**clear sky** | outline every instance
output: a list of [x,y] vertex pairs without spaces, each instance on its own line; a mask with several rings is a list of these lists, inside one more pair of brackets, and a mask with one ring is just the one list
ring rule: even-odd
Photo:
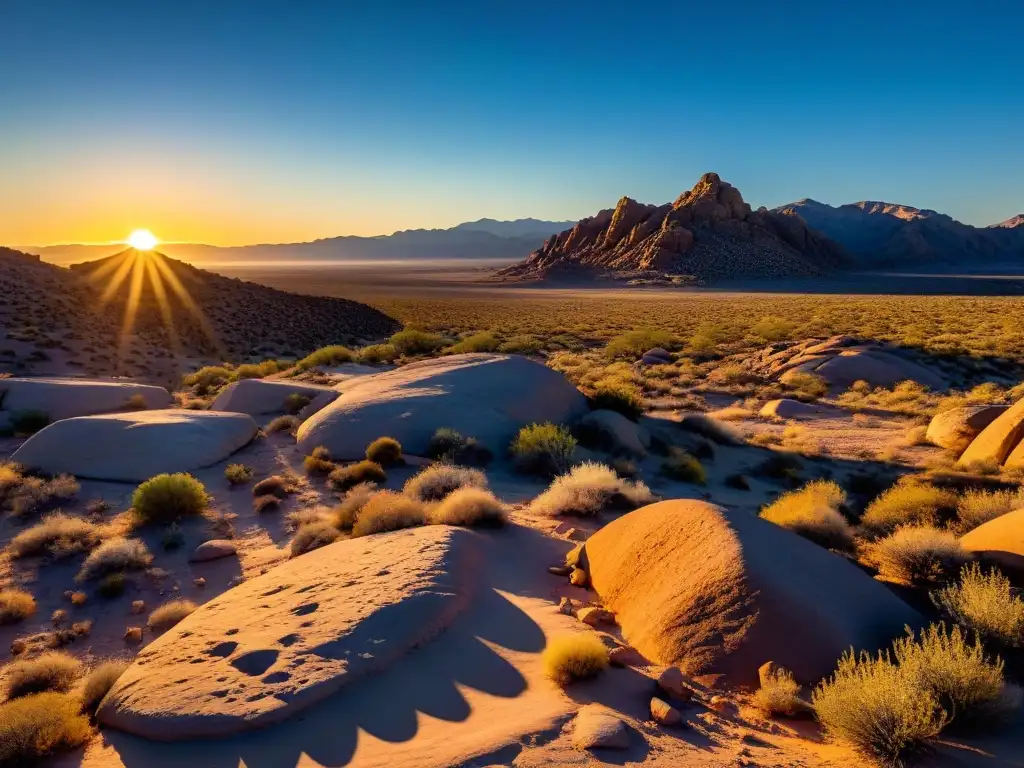
[[710,169],[738,187],[750,204],[774,206],[807,196],[835,205],[869,198],[933,208],[972,224],[992,224],[1024,211],[1024,2],[826,2],[630,3],[531,1],[418,2],[299,0],[0,0],[0,242],[18,245],[119,240],[135,227],[148,227],[165,239],[230,244],[305,240],[341,234],[378,234],[406,228],[445,227],[481,217],[575,219],[612,205],[623,194],[657,204],[672,199]]

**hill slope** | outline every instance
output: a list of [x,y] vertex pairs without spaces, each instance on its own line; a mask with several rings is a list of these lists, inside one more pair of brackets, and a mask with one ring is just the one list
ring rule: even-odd
[[689,275],[703,279],[776,277],[820,274],[843,264],[844,256],[841,247],[812,231],[799,217],[761,209],[753,212],[738,190],[710,172],[674,202],[658,206],[642,204],[624,196],[614,209],[606,209],[553,237],[525,261],[498,274],[508,277],[543,277],[576,270],[623,272],[645,271]]

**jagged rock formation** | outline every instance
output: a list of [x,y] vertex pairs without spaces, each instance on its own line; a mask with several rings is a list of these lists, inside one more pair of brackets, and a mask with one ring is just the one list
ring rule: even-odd
[[525,261],[498,274],[511,277],[539,277],[577,268],[617,271],[648,271],[691,275],[704,279],[739,277],[761,278],[820,274],[844,263],[842,248],[813,231],[800,217],[760,209],[754,212],[737,189],[713,173],[706,173],[693,188],[671,203],[659,206],[642,204],[624,196],[615,207],[578,222],[574,227],[551,238]]

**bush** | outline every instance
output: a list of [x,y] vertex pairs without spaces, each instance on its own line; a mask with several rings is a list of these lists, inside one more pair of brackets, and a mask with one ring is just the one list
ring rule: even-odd
[[377,491],[377,485],[368,482],[358,484],[350,488],[345,494],[341,502],[334,510],[334,523],[340,530],[351,530],[355,523],[362,508]]
[[860,521],[862,529],[871,536],[883,536],[903,525],[933,525],[938,522],[940,513],[956,508],[957,498],[955,493],[909,477],[904,477],[870,503]]
[[132,496],[132,505],[137,516],[145,523],[158,522],[169,522],[184,517],[201,513],[207,506],[210,499],[203,484],[191,475],[186,473],[165,474],[153,477],[139,485]]
[[352,487],[361,483],[382,483],[386,481],[387,477],[385,472],[379,464],[368,460],[342,467],[337,468],[329,474],[329,483],[334,490],[345,491]]
[[88,719],[81,714],[79,701],[65,694],[55,693],[43,693],[10,701],[0,706],[0,765],[11,766],[32,764],[44,757],[76,747],[88,741],[92,734]]
[[866,559],[877,568],[881,576],[891,580],[912,584],[941,581],[959,570],[970,557],[954,534],[928,526],[903,526],[890,535],[875,542],[866,549]]
[[357,537],[422,525],[427,521],[424,503],[415,498],[390,491],[378,491],[361,507],[352,530],[352,536]]
[[634,421],[645,411],[642,392],[637,385],[627,382],[614,380],[599,382],[595,385],[590,400],[591,408],[615,411]]
[[222,366],[205,366],[192,374],[185,376],[183,380],[184,385],[188,387],[194,387],[200,390],[207,390],[214,387],[218,387],[233,381],[234,377],[233,373],[229,368]]
[[683,415],[678,425],[681,429],[698,434],[716,443],[723,445],[738,445],[744,442],[742,436],[728,425],[704,414],[689,413]]
[[122,596],[126,588],[126,580],[123,572],[114,572],[108,574],[101,579],[98,585],[98,592],[103,598],[112,599]]
[[13,558],[18,558],[44,554],[48,552],[58,557],[63,557],[74,553],[88,551],[100,542],[100,528],[87,519],[58,512],[46,515],[41,522],[18,533],[10,542],[8,550]]
[[978,633],[982,637],[1006,648],[1016,648],[1024,644],[1024,601],[1011,586],[1011,582],[999,570],[994,568],[985,573],[977,562],[962,569],[959,582],[932,593],[932,599],[936,606],[958,624],[967,630]]
[[36,603],[34,597],[27,591],[15,588],[0,589],[0,626],[10,625],[21,621],[33,615],[36,610]]
[[430,353],[446,345],[447,341],[444,337],[437,334],[413,329],[406,329],[396,333],[388,340],[399,354],[409,356]]
[[499,342],[492,332],[486,331],[470,335],[449,347],[445,350],[445,354],[482,353],[489,352],[493,352],[499,347]]
[[295,367],[300,371],[304,371],[314,367],[338,365],[352,361],[354,356],[352,351],[345,346],[334,345],[320,348],[298,361]]
[[957,503],[957,520],[954,527],[961,535],[987,522],[1011,511],[1024,508],[1024,490],[1020,489],[987,491],[983,490],[968,490],[962,495]]
[[369,445],[366,450],[366,459],[383,467],[394,465],[402,462],[402,445],[396,440],[389,437],[380,437]]
[[121,660],[109,660],[101,663],[92,669],[88,674],[82,687],[81,696],[81,711],[91,716],[95,715],[103,699],[129,665],[129,661]]
[[361,363],[378,364],[391,361],[398,357],[398,351],[392,344],[374,344],[362,348],[358,350],[358,358]]
[[785,493],[772,503],[764,507],[759,513],[762,518],[811,540],[824,547],[838,549],[847,549],[853,544],[854,531],[839,510],[846,501],[846,493],[833,481],[816,480],[797,490]]
[[34,659],[12,662],[7,668],[6,694],[9,699],[13,699],[42,692],[67,692],[82,674],[82,664],[74,657],[62,651],[49,651]]
[[89,554],[76,577],[78,581],[90,580],[113,573],[122,573],[127,570],[137,570],[147,568],[153,559],[143,541],[116,537],[103,542]]
[[275,417],[263,430],[269,434],[286,431],[294,434],[301,424],[301,420],[293,415]]
[[328,475],[337,467],[330,459],[330,455],[327,449],[323,446],[318,446],[308,455],[304,458],[303,465],[306,473],[312,475]]
[[476,469],[445,464],[432,464],[408,480],[403,487],[403,493],[419,501],[439,501],[457,489],[465,487],[473,487],[486,490],[489,486],[484,472]]
[[284,498],[295,490],[294,484],[290,479],[280,475],[272,475],[256,483],[253,487],[252,492],[254,497],[259,497],[267,495],[271,495],[280,498]]
[[669,451],[669,456],[662,462],[661,473],[675,480],[701,485],[705,485],[707,477],[705,469],[698,459],[684,450],[673,445]]
[[291,556],[295,557],[334,542],[342,536],[339,531],[330,521],[320,520],[301,525],[297,530],[290,545]]
[[254,475],[254,469],[245,465],[236,463],[228,465],[225,469],[225,479],[233,486],[240,485],[251,481]]
[[466,486],[457,489],[449,494],[435,507],[429,511],[429,523],[459,526],[500,527],[506,523],[507,514],[504,505],[489,491],[481,488]]
[[253,505],[254,511],[258,514],[273,511],[279,508],[281,503],[281,499],[275,495],[271,494],[266,494],[254,498]]
[[427,457],[440,461],[468,466],[486,466],[493,457],[492,452],[485,446],[479,443],[475,438],[463,436],[455,430],[447,428],[441,428],[435,431],[428,444]]
[[549,423],[528,425],[520,430],[509,448],[519,470],[528,473],[552,476],[566,471],[569,467],[577,442],[566,427]]
[[753,705],[769,716],[793,716],[805,710],[807,706],[799,695],[800,686],[795,680],[791,672],[783,669],[775,670],[753,695]]
[[184,599],[176,599],[168,602],[158,607],[150,614],[147,624],[152,630],[165,631],[172,627],[196,610],[198,606],[190,600]]
[[52,507],[57,502],[75,497],[81,488],[74,476],[63,474],[47,480],[31,476],[19,477],[16,485],[8,490],[5,497],[6,503],[16,517],[22,517]]
[[286,396],[284,403],[284,410],[288,415],[295,416],[313,400],[307,395],[301,393],[293,392]]
[[543,343],[535,337],[527,335],[518,335],[510,338],[498,347],[498,351],[503,353],[512,354],[530,355],[538,353],[544,347]]
[[782,318],[765,316],[761,318],[751,329],[751,333],[765,341],[772,342],[785,340],[790,338],[794,329],[794,324]]
[[619,478],[613,470],[606,466],[593,462],[586,462],[576,466],[568,473],[554,479],[548,489],[533,500],[529,507],[531,513],[548,517],[568,515],[573,516],[596,516],[610,506],[631,509],[653,502],[657,499],[643,482],[633,482]]
[[37,410],[23,410],[10,413],[9,419],[10,427],[16,435],[32,435],[49,425],[50,421],[49,415],[45,412]]
[[633,330],[622,334],[609,341],[605,349],[606,354],[611,357],[639,357],[649,350],[658,347],[669,349],[675,345],[675,338],[668,332],[648,328]]
[[576,632],[553,637],[542,654],[542,662],[546,675],[560,686],[595,676],[605,669],[609,662],[608,650],[597,636],[588,632]]
[[823,377],[812,373],[797,371],[793,371],[786,375],[785,385],[803,398],[817,399],[827,394],[830,387]]
[[255,364],[244,364],[237,366],[233,373],[236,380],[249,379],[261,379],[273,374],[277,373],[282,369],[277,360],[269,359]]

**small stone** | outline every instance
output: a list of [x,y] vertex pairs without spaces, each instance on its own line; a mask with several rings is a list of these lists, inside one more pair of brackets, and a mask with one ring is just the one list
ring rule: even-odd
[[644,664],[644,660],[636,650],[632,648],[624,646],[620,646],[613,649],[609,652],[609,662],[612,666],[621,667],[627,667],[640,666]]
[[682,716],[680,712],[669,704],[661,699],[655,697],[650,700],[650,709],[652,717],[657,723],[667,726],[673,726],[682,723]]
[[207,541],[198,546],[189,558],[191,562],[202,562],[232,556],[237,553],[237,548],[234,542],[226,539],[220,539]]
[[580,568],[574,568],[570,575],[570,583],[575,586],[583,587],[587,585],[589,579],[586,571]]
[[558,612],[564,615],[575,616],[576,610],[572,600],[567,597],[562,597],[559,603]]
[[131,607],[131,612],[134,614],[141,614],[145,612],[146,608],[146,604],[144,600],[133,600]]
[[11,648],[11,654],[14,656],[24,653],[27,648],[27,642],[24,640],[19,638],[12,641],[10,648]]
[[589,606],[579,610],[576,615],[579,620],[587,625],[595,627],[601,624],[610,624],[614,623],[614,614],[601,607],[593,606]]
[[720,714],[723,714],[727,712],[730,706],[730,702],[726,697],[719,695],[715,695],[709,700],[708,705],[711,709]]
[[54,626],[58,626],[67,620],[67,611],[63,609],[57,609],[53,611],[51,617],[51,621]]
[[693,689],[689,680],[678,667],[669,667],[662,672],[657,681],[658,687],[671,696],[683,701],[690,701],[693,696]]
[[574,541],[581,542],[586,541],[589,537],[589,533],[583,530],[575,528],[571,528],[566,535],[568,538]]
[[206,579],[202,577],[194,578],[194,585],[197,587],[204,587],[206,583]]
[[548,572],[553,575],[558,576],[569,576],[573,569],[569,566],[548,566]]
[[124,641],[131,643],[138,643],[142,641],[143,631],[141,627],[128,627],[124,634]]
[[578,749],[595,749],[599,748],[624,749],[629,746],[629,734],[623,721],[601,706],[591,704],[581,708],[575,719],[572,737],[573,746]]

